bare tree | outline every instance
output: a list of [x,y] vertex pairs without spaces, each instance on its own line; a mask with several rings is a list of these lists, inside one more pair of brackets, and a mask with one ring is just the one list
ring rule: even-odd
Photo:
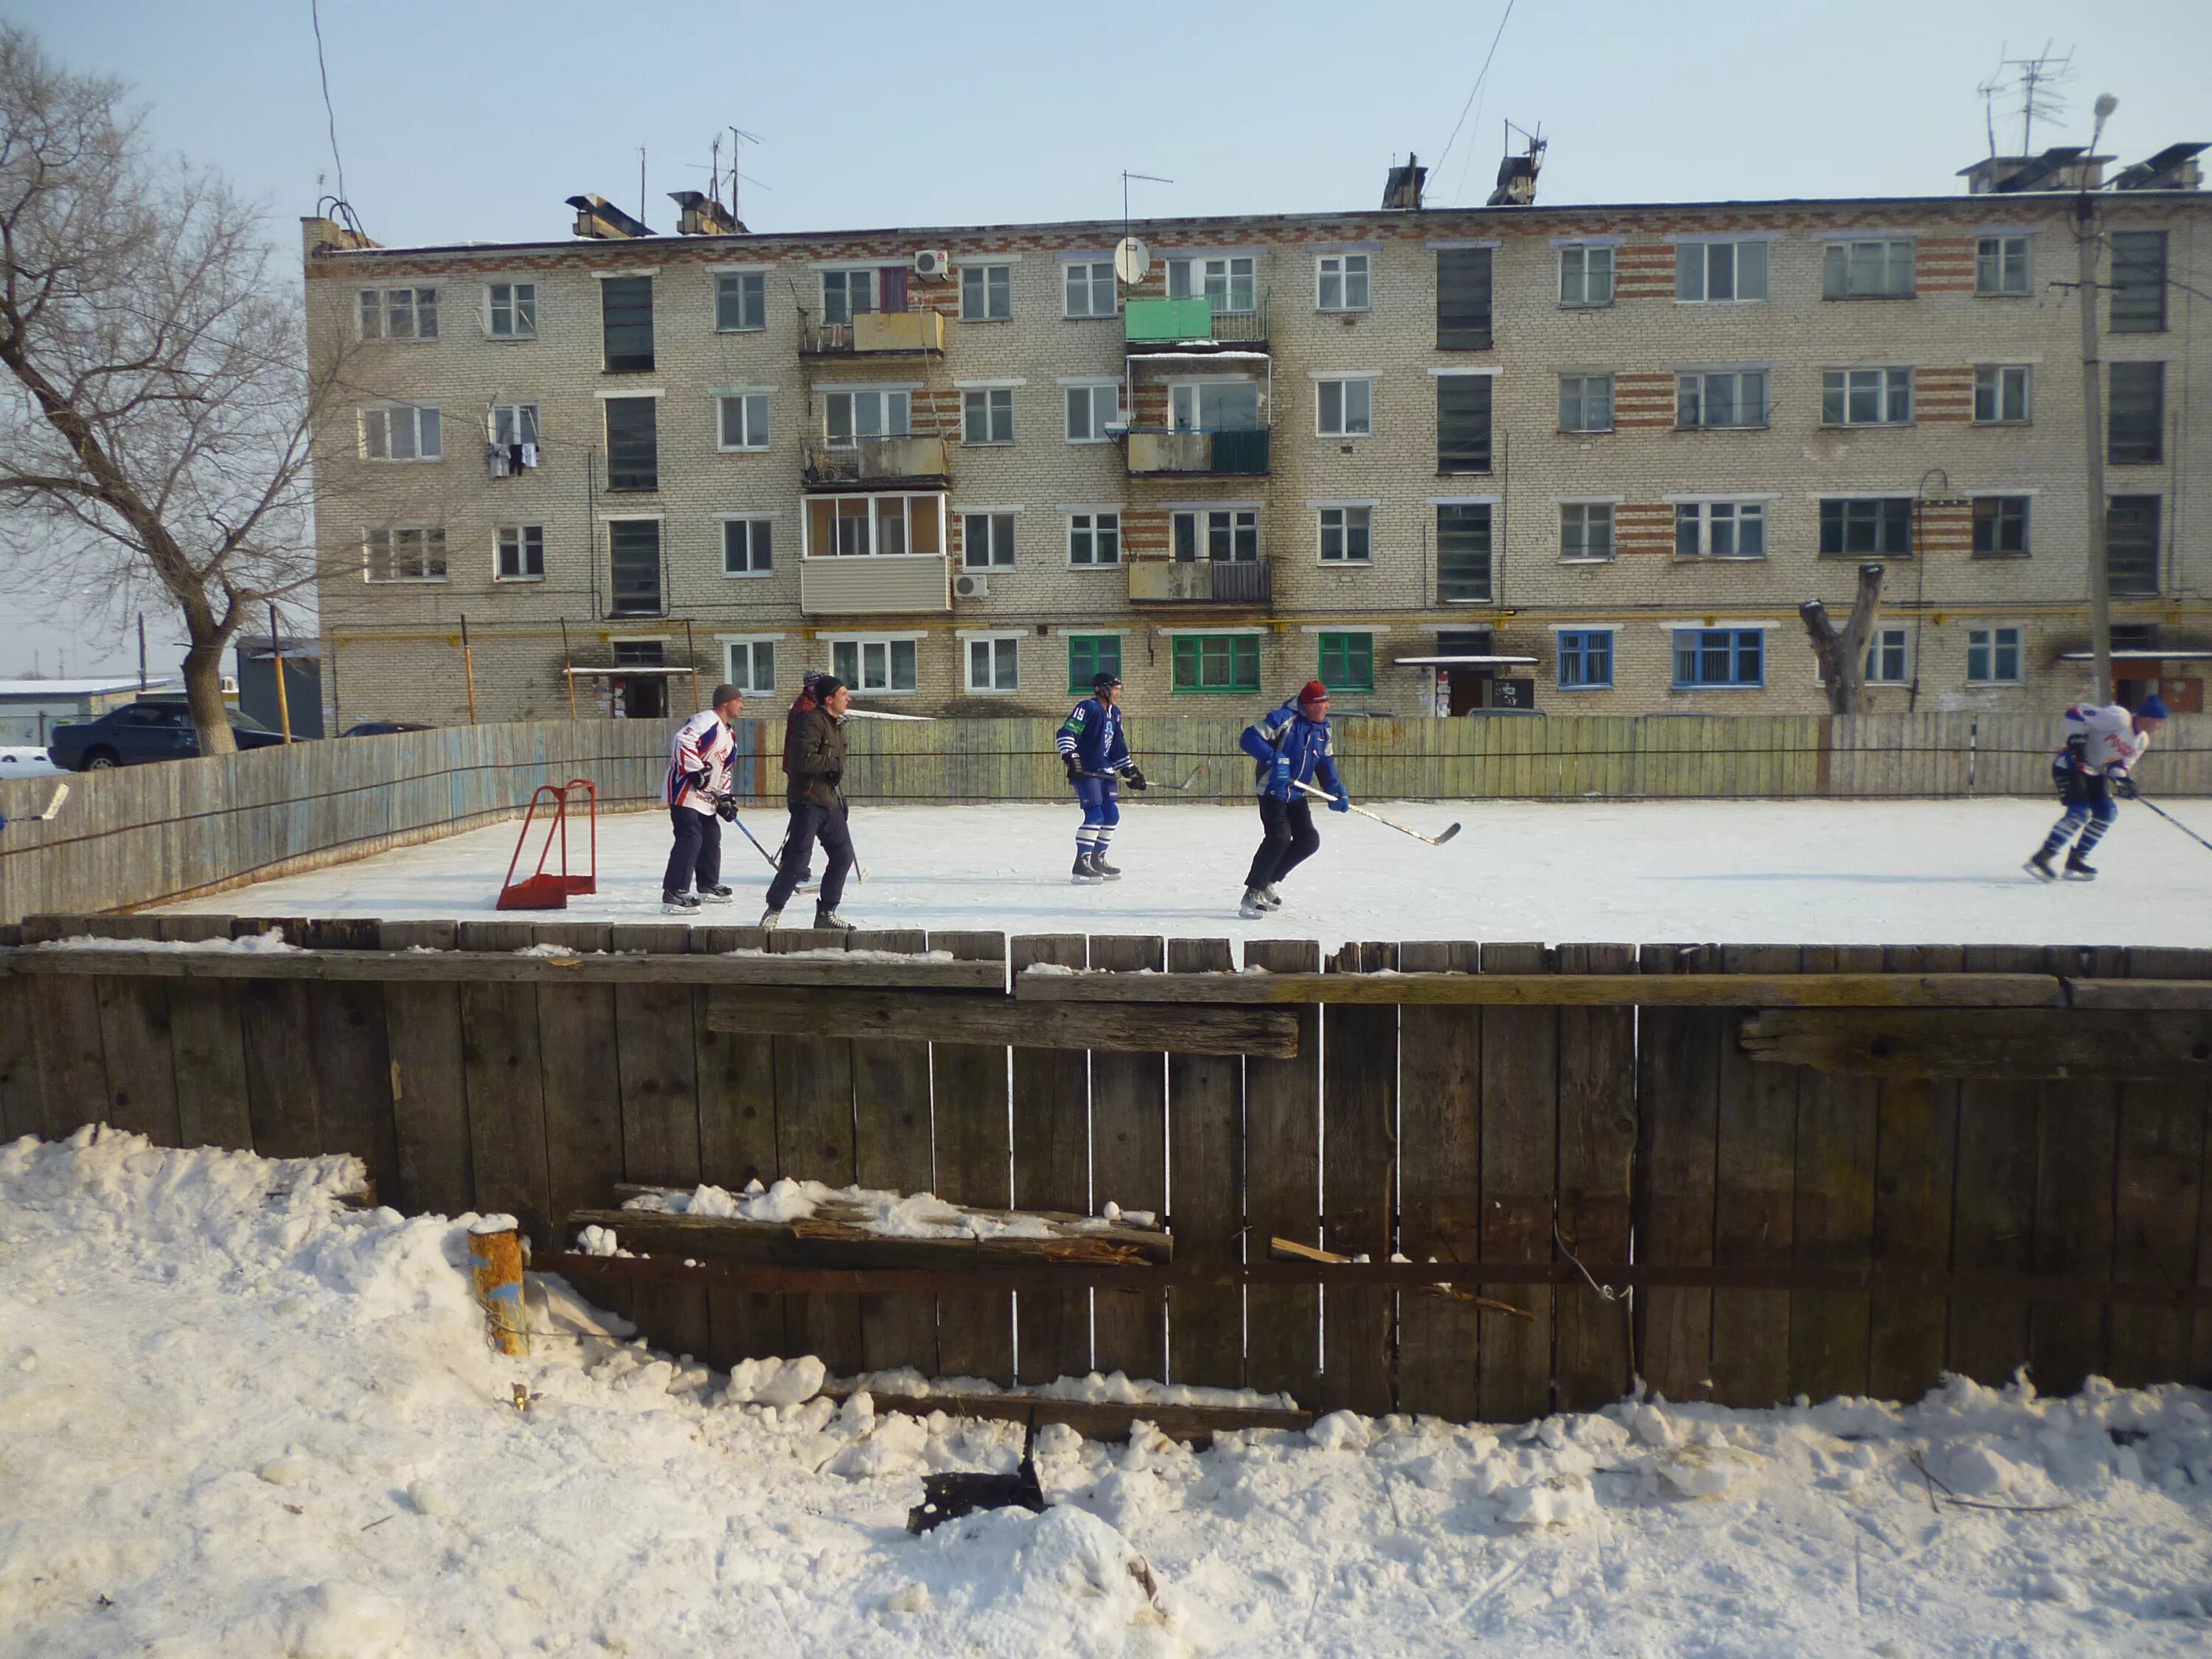
[[217,173],[185,163],[157,165],[119,83],[58,67],[22,28],[0,25],[0,532],[13,555],[66,562],[73,586],[119,595],[153,586],[176,608],[188,638],[184,684],[203,755],[234,750],[221,688],[221,655],[236,630],[314,578],[307,468],[320,388],[309,383],[301,297],[276,279],[259,213],[240,203]]
[[1866,711],[1865,665],[1868,647],[1880,613],[1881,592],[1885,572],[1883,565],[1869,562],[1858,567],[1858,584],[1852,609],[1844,627],[1839,631],[1829,617],[1824,602],[1816,599],[1802,604],[1798,611],[1814,646],[1832,714],[1854,714]]

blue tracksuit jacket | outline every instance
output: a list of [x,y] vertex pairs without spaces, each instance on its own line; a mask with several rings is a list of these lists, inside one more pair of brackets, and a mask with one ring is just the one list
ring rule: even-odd
[[[1314,721],[1303,715],[1294,698],[1255,721],[1241,734],[1240,747],[1256,762],[1255,793],[1285,799],[1310,799],[1295,784],[1319,781],[1319,786],[1333,795],[1343,788],[1334,764],[1330,731],[1327,720]],[[1279,753],[1290,757],[1291,787],[1278,789],[1272,784],[1273,763]]]

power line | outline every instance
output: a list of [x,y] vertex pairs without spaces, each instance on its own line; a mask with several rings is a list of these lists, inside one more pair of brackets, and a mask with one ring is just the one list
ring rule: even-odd
[[319,22],[319,0],[310,0],[312,21],[316,46],[322,97],[325,106],[327,127],[337,183],[337,196],[340,201],[350,205],[344,183],[342,158],[339,152],[334,112],[329,86],[323,38]]
[[1437,162],[1437,176],[1441,179],[1443,167],[1482,90],[1504,28],[1514,8],[1515,0],[1508,0],[1488,52],[1453,130]]

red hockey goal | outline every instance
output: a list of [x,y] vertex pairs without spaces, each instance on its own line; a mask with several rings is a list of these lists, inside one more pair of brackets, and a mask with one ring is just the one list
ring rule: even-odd
[[[565,908],[569,895],[596,893],[596,789],[592,781],[578,778],[559,786],[542,783],[533,792],[496,904],[500,910],[542,910]],[[584,874],[571,873],[568,842],[569,812],[572,797],[581,792],[587,821],[588,862]],[[548,810],[535,871],[518,882],[515,874],[543,806]],[[559,854],[557,872],[547,870],[557,842]]]

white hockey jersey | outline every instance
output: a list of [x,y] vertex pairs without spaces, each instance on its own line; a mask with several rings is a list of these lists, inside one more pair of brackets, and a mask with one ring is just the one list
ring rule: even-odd
[[2077,768],[2088,772],[2125,775],[2142,757],[2149,746],[2148,734],[2135,732],[2131,711],[2121,705],[2100,706],[2080,702],[2067,708],[2066,714],[2069,756],[2073,751],[2073,740],[2078,736],[2081,742]]
[[[711,708],[690,717],[678,731],[672,742],[671,763],[664,783],[664,799],[670,806],[685,806],[706,815],[715,811],[714,796],[729,789],[735,739],[718,715]],[[706,789],[702,792],[690,782],[690,777],[702,770],[708,775]]]

